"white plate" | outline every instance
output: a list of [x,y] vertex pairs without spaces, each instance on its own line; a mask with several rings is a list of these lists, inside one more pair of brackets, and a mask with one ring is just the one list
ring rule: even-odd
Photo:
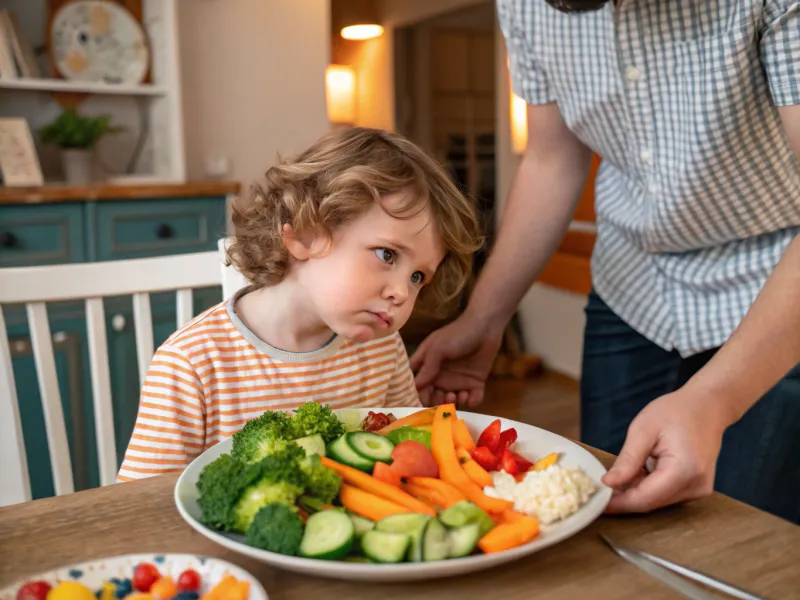
[[113,578],[132,579],[135,566],[141,563],[151,563],[158,569],[162,576],[171,576],[176,583],[179,576],[185,569],[193,569],[201,576],[201,595],[215,585],[226,575],[233,575],[237,580],[250,582],[249,600],[268,600],[268,595],[259,582],[244,569],[219,559],[187,554],[134,554],[109,557],[71,565],[29,576],[0,591],[0,600],[15,600],[18,589],[27,582],[38,581],[45,581],[54,587],[61,581],[77,581],[87,586],[90,590],[95,591],[101,588],[103,582]]
[[[200,521],[201,512],[197,503],[196,481],[203,467],[231,449],[232,439],[228,438],[205,452],[191,463],[180,476],[175,489],[175,501],[181,516],[197,531],[218,544],[276,567],[299,573],[345,580],[390,582],[423,580],[451,576],[486,569],[527,556],[553,545],[581,531],[602,514],[611,497],[611,490],[599,482],[606,470],[592,454],[565,438],[533,426],[501,418],[502,430],[513,426],[519,434],[515,449],[524,456],[542,457],[551,452],[561,452],[559,464],[566,467],[581,467],[598,485],[599,489],[579,511],[564,520],[542,527],[539,536],[527,544],[513,549],[488,555],[480,554],[464,558],[425,563],[407,563],[386,565],[317,560],[284,555],[255,548],[245,544],[243,536],[218,532],[204,526]],[[458,411],[475,439],[497,417]],[[401,418],[417,410],[413,408],[382,409]],[[362,417],[366,416],[368,409],[361,409]]]

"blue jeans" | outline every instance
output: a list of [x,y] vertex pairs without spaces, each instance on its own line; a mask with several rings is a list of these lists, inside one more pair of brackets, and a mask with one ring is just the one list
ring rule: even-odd
[[[650,401],[679,388],[713,356],[715,349],[684,359],[676,352],[662,349],[634,330],[612,311],[599,296],[592,292],[587,302],[581,389],[581,436],[584,443],[616,455],[621,450],[629,423]],[[800,365],[798,365],[725,433],[717,466],[715,490],[795,523],[800,523]]]

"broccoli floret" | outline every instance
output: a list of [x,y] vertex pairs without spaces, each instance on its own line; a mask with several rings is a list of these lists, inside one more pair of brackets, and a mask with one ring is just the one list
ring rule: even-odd
[[246,531],[246,540],[249,545],[266,550],[288,555],[297,555],[303,535],[303,522],[296,509],[281,503],[274,503],[266,506],[258,511]]
[[233,435],[232,455],[236,458],[247,463],[257,462],[266,456],[285,447],[286,441],[292,439],[290,417],[283,411],[267,411],[260,416],[246,423],[242,429]]
[[302,468],[307,477],[307,488],[308,494],[320,500],[326,504],[330,504],[334,499],[338,493],[342,483],[342,480],[338,473],[322,464],[318,455],[314,454],[306,457],[302,464]]
[[293,506],[298,496],[304,492],[307,484],[307,476],[300,465],[306,454],[300,447],[292,443],[256,463],[245,464],[229,455],[224,455],[204,468],[198,480],[199,497],[198,501],[203,512],[203,522],[208,526],[223,530],[245,532],[257,512],[266,505],[277,502]]
[[291,437],[295,439],[319,433],[327,444],[345,433],[345,425],[338,419],[329,406],[314,402],[307,402],[295,410],[290,423],[292,433]]
[[202,522],[209,527],[226,530],[230,528],[231,518],[231,509],[237,502],[241,494],[241,489],[234,483],[239,481],[245,465],[228,454],[224,454],[204,467],[198,478],[197,485],[199,493],[198,503],[202,511]]

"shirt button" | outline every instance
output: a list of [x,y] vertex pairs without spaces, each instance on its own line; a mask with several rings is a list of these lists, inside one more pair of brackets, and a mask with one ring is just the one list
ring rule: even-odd
[[648,193],[651,195],[656,195],[658,192],[658,188],[654,186],[650,186],[648,189]]
[[637,68],[633,66],[626,67],[626,76],[629,81],[633,82],[638,80],[641,76],[641,71]]
[[651,157],[651,154],[649,149],[642,149],[640,153],[641,160],[645,163],[648,163]]

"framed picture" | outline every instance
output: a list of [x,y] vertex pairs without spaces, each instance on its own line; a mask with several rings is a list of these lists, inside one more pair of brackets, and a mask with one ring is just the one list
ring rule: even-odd
[[0,118],[0,168],[5,186],[14,187],[25,187],[40,186],[44,184],[41,168],[31,132],[26,119],[20,118]]

